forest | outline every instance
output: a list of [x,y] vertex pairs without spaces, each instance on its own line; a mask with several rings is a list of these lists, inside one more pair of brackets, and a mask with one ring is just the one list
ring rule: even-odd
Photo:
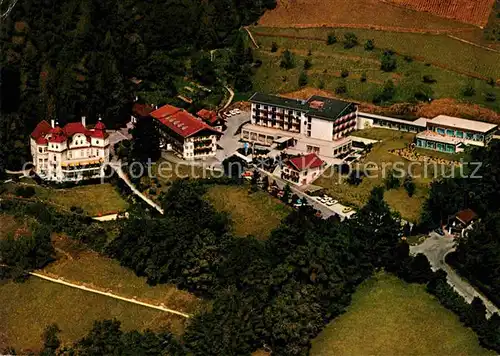
[[[92,124],[101,115],[107,127],[116,127],[129,119],[131,106],[138,91],[154,92],[166,100],[177,93],[176,81],[185,77],[213,77],[213,68],[207,56],[210,49],[236,47],[241,26],[253,23],[265,10],[276,5],[275,0],[213,0],[209,1],[179,0],[156,1],[116,0],[26,0],[19,2],[0,24],[0,62],[1,74],[0,137],[3,143],[0,152],[0,171],[6,167],[18,168],[28,156],[28,135],[38,122],[44,119],[57,119],[61,123],[78,120],[84,114]],[[237,55],[224,69],[223,79],[238,85],[248,85],[249,67],[242,56]],[[134,79],[141,80],[140,84],[134,83]]]
[[478,168],[473,177],[459,177],[443,179],[432,183],[429,196],[424,208],[423,223],[430,227],[434,227],[447,223],[448,217],[463,209],[470,208],[476,212],[481,218],[474,226],[470,232],[458,240],[457,251],[450,256],[450,262],[457,265],[462,274],[469,278],[493,301],[499,304],[500,286],[500,227],[498,223],[500,215],[500,163],[498,159],[500,155],[500,142],[494,141],[486,148],[480,148],[472,150],[468,162],[476,162],[481,165],[470,164],[470,173]]

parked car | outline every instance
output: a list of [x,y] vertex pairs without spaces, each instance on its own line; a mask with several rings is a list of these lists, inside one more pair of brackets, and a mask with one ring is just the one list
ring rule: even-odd
[[232,110],[235,112],[233,113],[237,115],[241,113],[241,111],[240,110],[236,108],[237,109]]
[[353,210],[351,209],[353,208],[347,207],[346,207],[343,209],[342,210],[343,213],[347,213]]
[[434,231],[441,236],[444,236],[445,234],[442,228],[439,228]]

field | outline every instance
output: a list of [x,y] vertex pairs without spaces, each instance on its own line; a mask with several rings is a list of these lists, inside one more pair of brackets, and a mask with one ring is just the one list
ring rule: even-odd
[[[379,170],[372,171],[372,178],[365,177],[358,186],[349,185],[344,178],[339,177],[337,173],[327,170],[314,184],[326,188],[330,195],[341,202],[359,208],[367,202],[370,192],[373,188],[384,184],[384,178],[394,163],[402,164],[405,172],[408,172],[408,161],[401,157],[389,152],[389,150],[403,148],[413,141],[414,134],[379,128],[374,128],[366,130],[358,131],[354,135],[383,141],[374,145],[359,167],[362,171],[368,162],[376,164]],[[412,166],[412,172],[416,186],[416,191],[412,198],[408,197],[406,190],[402,186],[385,192],[384,198],[392,209],[399,212],[404,219],[414,222],[419,220],[422,206],[428,194],[428,186],[434,176],[434,171],[431,165],[428,169],[428,177],[424,173],[424,165]],[[439,168],[435,174],[440,174]]]
[[[500,98],[500,88],[487,85],[486,78],[500,78],[500,53],[492,52],[440,35],[436,35],[363,30],[335,29],[336,35],[340,42],[346,32],[355,32],[361,45],[345,50],[341,42],[328,46],[325,39],[332,29],[320,28],[304,29],[253,27],[252,32],[260,47],[255,54],[263,63],[254,76],[254,90],[270,93],[285,93],[299,89],[298,79],[306,59],[312,61],[312,67],[306,71],[308,78],[308,86],[325,89],[333,92],[341,83],[345,83],[347,92],[339,96],[362,102],[371,102],[376,93],[380,92],[385,82],[391,80],[396,84],[396,91],[392,101],[397,102],[410,102],[415,100],[415,93],[425,89],[433,99],[453,98],[470,103],[476,103],[500,112],[500,99],[494,101],[486,101],[486,93],[492,92]],[[384,72],[380,69],[382,53],[386,48],[390,48],[396,52],[397,67],[394,72]],[[286,48],[294,54],[295,68],[287,70],[280,67],[281,55]],[[369,39],[374,39],[376,49],[372,51],[366,51],[363,44]],[[469,84],[475,88],[475,93],[469,97],[464,97],[462,91]],[[434,80],[434,84],[423,84],[423,76],[429,76]],[[278,52],[270,52],[274,41],[278,46]],[[348,75],[345,79],[340,77],[343,69],[348,70]],[[363,72],[367,79],[364,83],[360,80]],[[411,57],[411,61],[404,59]]]
[[385,0],[385,1],[409,8],[417,11],[426,12],[450,19],[483,27],[487,24],[495,0],[454,0],[450,1],[430,0]]
[[[91,216],[103,215],[128,209],[128,203],[123,199],[115,188],[109,183],[102,184],[87,185],[61,189],[49,188],[33,184],[36,192],[34,199],[38,199],[49,202],[67,211],[72,207],[81,207],[85,212]],[[15,194],[15,189],[21,185],[9,183],[5,185],[7,189],[6,193]]]
[[472,26],[446,19],[427,13],[414,11],[377,0],[331,0],[326,2],[319,0],[279,0],[276,9],[266,12],[259,21],[260,25],[278,27],[290,27],[295,26],[300,27],[309,26],[322,27],[320,26],[335,27],[348,26],[370,28],[385,28],[416,31],[435,30],[447,31],[461,29],[472,29]]
[[109,319],[116,318],[122,322],[122,326],[126,330],[151,328],[155,331],[165,327],[177,334],[181,333],[186,319],[163,312],[64,286],[33,277],[24,283],[8,282],[0,285],[0,346],[0,350],[11,345],[19,351],[38,350],[42,345],[41,335],[48,324],[57,323],[62,330],[60,337],[63,343],[67,344],[76,341],[87,334],[95,320]]
[[392,275],[380,273],[360,286],[353,296],[353,300],[346,313],[333,321],[313,341],[310,356],[325,356],[342,355],[346,356],[369,355],[414,356],[421,355],[431,356],[452,355],[457,356],[476,355],[491,355],[495,354],[480,347],[477,337],[473,331],[462,326],[457,316],[439,304],[435,298],[426,292],[424,286],[404,283]]
[[212,186],[207,193],[207,199],[218,209],[229,213],[232,221],[233,233],[238,236],[243,236],[252,235],[261,240],[267,239],[271,231],[280,225],[281,220],[287,216],[292,210],[280,201],[261,190],[251,194],[248,193],[248,187],[242,186]]
[[155,304],[163,304],[168,308],[188,313],[194,313],[202,307],[203,302],[189,293],[178,289],[174,285],[162,284],[153,287],[148,285],[145,278],[136,276],[132,270],[121,266],[118,261],[111,259],[89,250],[83,245],[64,236],[58,235],[52,239],[58,255],[57,261],[44,268],[43,273],[66,278],[65,280],[83,284],[96,289],[110,291],[121,296],[132,298],[136,296],[138,300]]
[[124,210],[129,206],[123,199],[115,188],[109,183],[102,184],[88,185],[79,187],[75,187],[67,189],[50,189],[39,187],[36,188],[38,198],[60,205],[66,208],[71,208],[72,206],[81,207],[87,213],[92,216],[96,216],[100,214],[104,215],[110,213]]

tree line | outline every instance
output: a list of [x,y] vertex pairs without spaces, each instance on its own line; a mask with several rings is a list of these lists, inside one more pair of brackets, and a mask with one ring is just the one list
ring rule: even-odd
[[[17,4],[6,19],[0,23],[1,105],[0,133],[3,144],[0,150],[0,166],[18,167],[23,163],[20,157],[28,160],[29,154],[27,148],[29,134],[41,119],[57,118],[62,123],[78,120],[84,114],[93,123],[100,115],[109,128],[128,120],[132,103],[138,91],[156,92],[163,101],[176,95],[176,81],[189,74],[196,76],[198,66],[204,68],[198,59],[200,51],[232,46],[237,39],[240,27],[254,22],[265,10],[276,5],[276,0],[224,0],[202,1],[186,0],[148,1],[126,0],[27,0]],[[139,84],[132,82],[134,78],[142,80]],[[246,81],[236,76],[233,80]],[[18,157],[12,154],[15,150]]]

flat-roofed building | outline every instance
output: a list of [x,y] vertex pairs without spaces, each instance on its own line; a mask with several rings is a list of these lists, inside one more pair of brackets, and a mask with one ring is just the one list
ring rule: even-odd
[[354,103],[314,95],[307,100],[298,100],[259,93],[255,93],[250,99],[251,105],[251,122],[241,128],[241,140],[270,146],[277,140],[282,143],[284,139],[289,138],[297,148],[304,146],[302,151],[306,153],[306,145],[300,145],[301,139],[308,139],[310,151],[326,157],[334,157],[345,150],[339,150],[338,144],[351,148],[345,139],[356,127],[356,114],[357,108]]
[[482,146],[486,146],[491,140],[497,129],[497,125],[478,121],[468,120],[444,115],[440,115],[427,121],[426,131],[417,134],[415,141],[417,147],[431,149],[442,152],[455,153],[463,151],[465,145]]
[[440,115],[428,121],[427,124],[427,129],[445,137],[455,138],[464,143],[479,146],[485,146],[490,142],[498,126],[494,124],[479,121],[469,120],[444,115]]

